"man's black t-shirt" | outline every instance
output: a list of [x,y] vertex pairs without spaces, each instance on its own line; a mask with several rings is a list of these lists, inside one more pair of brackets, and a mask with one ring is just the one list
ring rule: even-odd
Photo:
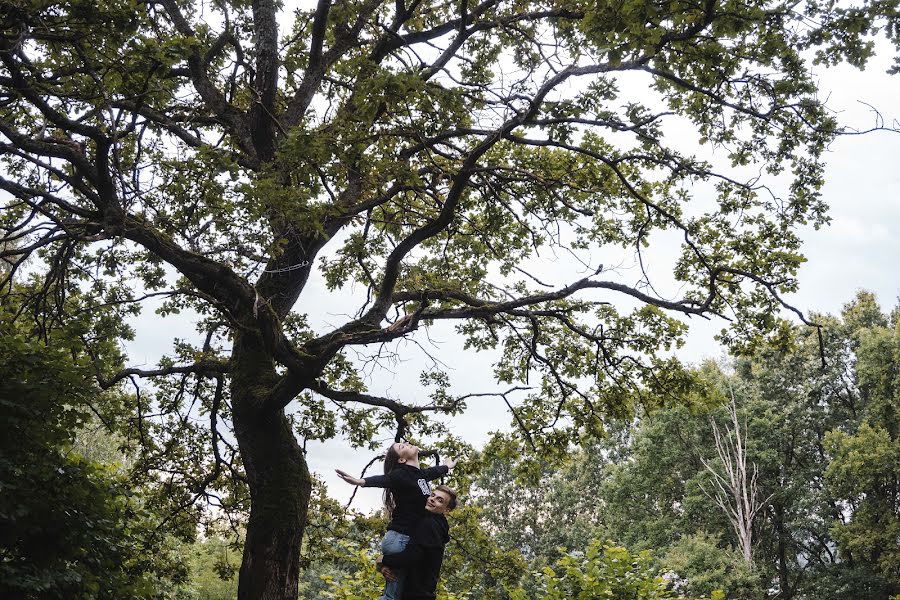
[[388,529],[407,535],[411,535],[416,523],[426,515],[425,502],[432,492],[428,482],[447,474],[449,470],[447,466],[443,465],[422,469],[404,464],[399,464],[386,475],[364,477],[365,487],[374,487],[389,488],[393,494],[395,506]]
[[382,559],[382,565],[392,568],[401,568],[406,570],[406,577],[401,600],[434,600],[444,553],[444,548],[449,539],[449,524],[444,516],[426,512],[426,516],[420,519],[406,548],[400,553],[384,555]]

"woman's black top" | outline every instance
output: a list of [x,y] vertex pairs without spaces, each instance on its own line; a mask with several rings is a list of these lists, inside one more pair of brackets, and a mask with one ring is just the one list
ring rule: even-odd
[[390,489],[394,498],[395,506],[388,529],[410,536],[416,524],[426,514],[425,501],[431,494],[431,489],[428,482],[447,474],[449,470],[447,466],[443,465],[422,469],[404,464],[399,464],[386,475],[371,476],[364,478],[365,483],[364,487],[378,487]]

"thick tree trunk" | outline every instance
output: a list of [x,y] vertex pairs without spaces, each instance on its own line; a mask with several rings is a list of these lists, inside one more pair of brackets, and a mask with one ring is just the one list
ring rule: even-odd
[[298,591],[300,545],[306,524],[312,479],[303,455],[283,411],[261,411],[261,401],[275,376],[273,362],[260,351],[261,345],[247,341],[243,334],[235,343],[232,389],[235,431],[248,480],[251,497],[251,508],[239,578],[238,599],[243,600],[297,600]]
[[775,528],[777,537],[778,571],[779,585],[781,592],[781,597],[785,600],[793,600],[793,592],[789,578],[789,571],[787,559],[787,533],[784,520],[785,518],[783,506],[780,501],[774,504],[775,522]]

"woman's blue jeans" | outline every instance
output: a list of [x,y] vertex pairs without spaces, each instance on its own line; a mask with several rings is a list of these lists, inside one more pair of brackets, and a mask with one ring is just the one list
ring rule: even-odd
[[[392,530],[388,530],[383,539],[381,545],[382,554],[386,555],[399,553],[405,549],[411,537]],[[382,595],[378,600],[400,600],[402,594],[405,581],[405,570],[392,570],[398,578],[394,581],[387,581]]]

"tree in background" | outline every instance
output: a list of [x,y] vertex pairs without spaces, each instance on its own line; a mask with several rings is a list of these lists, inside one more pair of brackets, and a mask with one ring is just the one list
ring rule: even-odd
[[754,543],[753,538],[754,522],[759,510],[767,505],[772,496],[760,498],[758,487],[758,469],[756,464],[748,464],[747,451],[747,430],[746,423],[742,428],[737,412],[733,391],[731,391],[731,401],[727,408],[731,423],[721,432],[714,419],[710,419],[718,463],[717,465],[701,457],[701,462],[712,477],[711,489],[704,488],[704,492],[725,513],[735,532],[745,565],[748,569],[752,569],[753,563],[752,555]]
[[[384,347],[440,320],[456,324],[469,350],[497,349],[496,379],[532,389],[512,411],[522,451],[548,459],[639,403],[680,396],[693,381],[676,361],[657,354],[676,345],[686,329],[677,316],[727,315],[736,319],[729,342],[779,329],[772,316],[801,263],[797,226],[824,223],[821,154],[838,129],[820,102],[802,50],[818,48],[820,61],[865,64],[881,12],[894,17],[890,1],[835,8],[830,2],[706,1],[701,3],[459,2],[321,1],[287,15],[275,0],[196,2],[184,0],[23,0],[4,3],[0,19],[0,131],[3,260],[13,266],[0,283],[6,294],[28,256],[37,256],[44,283],[21,299],[23,311],[51,330],[78,318],[63,300],[80,289],[86,312],[107,306],[127,320],[147,298],[167,298],[160,316],[191,309],[200,341],[180,340],[157,368],[118,369],[98,361],[96,378],[103,389],[134,385],[133,412],[118,421],[126,438],[139,440],[136,468],[180,519],[200,523],[203,500],[232,516],[249,512],[240,576],[239,598],[295,598],[312,484],[304,450],[306,442],[344,435],[354,444],[369,444],[378,429],[396,428],[396,437],[440,432],[426,424],[425,412],[456,414],[466,407],[439,368],[424,378],[435,387],[430,401],[415,406],[368,393],[353,352],[377,363]],[[313,274],[332,289],[354,286],[365,291],[356,314],[334,328],[309,327],[322,308],[311,297]],[[658,275],[644,270],[642,253],[662,232],[674,232],[682,242],[673,275],[683,293],[674,300],[654,290]],[[548,253],[575,254],[591,275],[545,281],[529,261]],[[699,143],[714,146],[724,160],[721,169],[693,155],[665,134],[667,121],[688,121]],[[789,174],[792,182],[782,198],[771,194],[759,175]],[[624,256],[639,268],[636,277],[609,267]],[[84,340],[84,354],[98,356],[97,340]],[[633,94],[620,75],[638,83]]]
[[[487,465],[475,480],[474,494],[486,525],[504,548],[519,548],[534,572],[551,565],[566,551],[585,549],[592,540],[613,540],[634,552],[652,550],[658,565],[680,575],[685,593],[701,597],[721,588],[728,598],[838,600],[849,597],[865,600],[884,600],[897,593],[898,519],[894,493],[898,468],[896,439],[890,433],[898,405],[893,396],[895,321],[883,313],[871,294],[861,292],[838,316],[815,316],[824,327],[823,348],[814,331],[800,327],[788,347],[761,347],[753,355],[735,360],[733,371],[708,362],[697,371],[707,388],[679,404],[642,415],[633,423],[609,428],[609,436],[582,448],[560,469],[548,467],[535,485],[517,476],[516,455],[500,450],[512,445],[499,435],[485,449]],[[735,421],[728,404],[732,389],[744,437],[747,464],[757,464],[760,498],[766,498],[753,524],[753,563],[749,570],[731,523],[721,509],[702,490],[710,488],[710,474],[704,466],[719,457],[708,420],[714,418],[720,431]],[[502,489],[513,489],[529,503],[520,510],[509,510]]]
[[871,294],[860,294],[855,302],[845,307],[848,342],[854,356],[853,403],[854,427],[834,430],[825,435],[824,444],[830,461],[825,472],[826,485],[840,507],[831,532],[838,545],[838,551],[848,563],[866,565],[886,582],[888,594],[900,594],[900,430],[897,423],[900,398],[900,306],[889,315],[884,315]]

